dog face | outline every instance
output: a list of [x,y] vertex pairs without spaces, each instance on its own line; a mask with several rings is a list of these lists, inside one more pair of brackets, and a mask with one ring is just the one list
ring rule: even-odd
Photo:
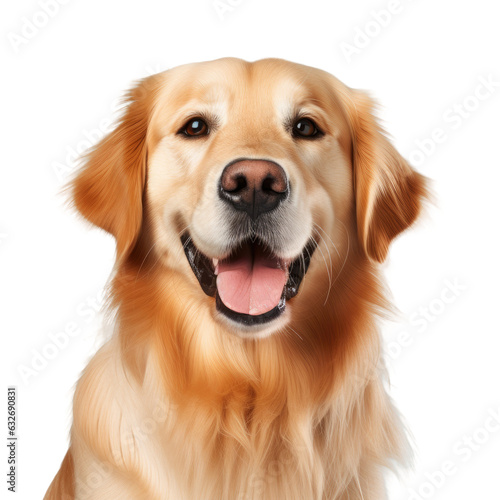
[[209,307],[214,321],[235,334],[253,337],[270,335],[291,322],[295,308],[307,308],[308,303],[324,301],[347,263],[355,257],[375,262],[384,261],[390,241],[416,219],[426,189],[422,177],[415,173],[388,142],[372,115],[369,97],[346,87],[324,71],[274,59],[249,63],[236,59],[226,59],[178,67],[142,81],[130,94],[128,108],[116,130],[95,147],[73,185],[76,208],[92,222],[115,235],[119,262],[125,262],[139,247],[155,256],[155,262],[182,276],[192,289],[192,295],[202,307]]

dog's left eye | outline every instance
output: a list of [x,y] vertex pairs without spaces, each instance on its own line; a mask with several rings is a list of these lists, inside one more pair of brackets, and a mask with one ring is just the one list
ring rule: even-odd
[[308,118],[302,118],[297,120],[293,126],[292,133],[295,137],[306,138],[315,138],[322,135],[320,131],[314,121]]
[[190,120],[177,132],[183,134],[189,137],[196,137],[208,135],[209,130],[206,122],[200,118],[197,117]]

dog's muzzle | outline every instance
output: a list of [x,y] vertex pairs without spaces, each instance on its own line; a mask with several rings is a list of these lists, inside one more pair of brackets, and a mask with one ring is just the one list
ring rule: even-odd
[[216,306],[219,312],[234,321],[247,326],[266,323],[284,313],[286,302],[298,293],[299,286],[308,268],[317,243],[311,238],[297,258],[285,259],[278,257],[273,249],[271,234],[280,220],[279,208],[290,196],[290,184],[284,169],[274,161],[239,159],[228,164],[223,170],[218,186],[219,196],[227,206],[227,216],[231,221],[231,237],[235,243],[229,254],[220,259],[208,259],[195,245],[187,232],[181,238],[188,261],[203,290],[207,295],[216,297]]

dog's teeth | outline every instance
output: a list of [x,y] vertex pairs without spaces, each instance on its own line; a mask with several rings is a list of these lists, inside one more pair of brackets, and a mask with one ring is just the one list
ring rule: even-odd
[[214,274],[217,275],[218,275],[218,264],[219,260],[217,259],[212,259],[212,261],[214,268]]

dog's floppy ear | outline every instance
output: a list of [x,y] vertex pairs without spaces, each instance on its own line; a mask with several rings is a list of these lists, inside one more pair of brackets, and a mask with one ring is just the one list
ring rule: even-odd
[[142,223],[142,195],[145,182],[147,155],[147,145],[148,127],[158,87],[155,77],[149,77],[141,81],[129,91],[125,98],[126,108],[115,129],[88,152],[84,158],[83,166],[69,186],[72,194],[73,205],[87,220],[115,236],[116,240],[117,259],[122,258],[130,251],[137,238]]
[[383,262],[386,257],[390,242],[400,233],[409,227],[419,215],[423,199],[428,196],[425,177],[414,171],[389,141],[373,113],[374,103],[365,93],[350,89],[349,95],[348,113],[351,124],[353,140],[352,156],[353,160],[357,226],[359,240],[367,256],[374,261]]

